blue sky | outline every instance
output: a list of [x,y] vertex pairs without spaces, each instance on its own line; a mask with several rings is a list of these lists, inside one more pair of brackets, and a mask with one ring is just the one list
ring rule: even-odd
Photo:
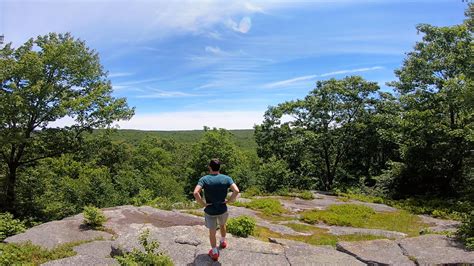
[[303,97],[314,88],[315,81],[333,78],[342,78],[348,75],[360,75],[369,80],[378,82],[386,90],[385,82],[396,79],[392,71],[401,66],[405,55],[421,37],[416,33],[415,24],[426,23],[441,26],[460,24],[467,4],[460,0],[402,1],[387,0],[291,1],[213,1],[209,0],[179,1],[91,1],[44,1],[0,0],[0,33],[4,33],[6,41],[17,46],[31,37],[52,32],[71,32],[74,36],[85,40],[88,46],[99,52],[104,68],[109,71],[116,97],[126,97],[129,105],[136,107],[136,114],[132,120],[119,122],[120,127],[149,130],[200,129],[205,125],[230,129],[249,128],[262,121],[264,111],[271,105]]

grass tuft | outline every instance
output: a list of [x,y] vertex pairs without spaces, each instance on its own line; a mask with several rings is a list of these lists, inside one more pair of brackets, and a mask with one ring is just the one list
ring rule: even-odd
[[285,235],[274,232],[267,228],[258,226],[255,231],[254,236],[264,241],[268,241],[269,238],[280,238],[302,242],[313,245],[327,245],[336,246],[337,242],[342,241],[357,241],[368,240],[381,239],[385,237],[378,236],[358,234],[337,236],[329,234],[326,229],[317,228],[312,226],[293,223],[285,224],[292,228],[296,231],[308,233],[312,235],[304,236]]
[[48,261],[60,259],[76,255],[76,253],[73,249],[73,247],[86,243],[98,240],[102,240],[104,238],[95,238],[97,239],[72,242],[60,245],[53,249],[49,250],[33,244],[29,242],[19,244],[11,243],[0,243],[0,265],[39,265],[44,263]]
[[307,223],[312,224],[320,222],[330,225],[347,226],[363,228],[381,229],[401,232],[406,233],[411,236],[419,235],[419,232],[428,225],[422,222],[420,218],[405,211],[389,212],[384,212],[378,213],[369,207],[361,205],[351,204],[345,204],[341,205],[330,205],[327,210],[316,210],[306,211],[301,214],[301,220]]
[[260,211],[265,215],[268,216],[273,216],[282,214],[286,212],[286,210],[277,199],[273,198],[260,198],[256,199],[253,199],[252,201],[244,203],[242,202],[235,202],[234,205],[237,206],[244,207]]

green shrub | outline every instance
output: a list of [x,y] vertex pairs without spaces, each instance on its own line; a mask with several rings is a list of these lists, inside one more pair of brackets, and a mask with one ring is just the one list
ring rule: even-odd
[[308,200],[314,199],[314,196],[312,192],[310,191],[305,190],[298,194],[298,197],[303,199]]
[[141,206],[146,204],[150,202],[154,199],[154,195],[153,191],[146,189],[141,189],[137,195],[131,199],[131,203],[135,206]]
[[84,224],[93,228],[98,229],[102,228],[103,224],[106,220],[105,216],[101,210],[95,207],[91,206],[86,206],[85,205],[83,214],[84,216]]
[[243,192],[241,194],[242,197],[248,198],[256,196],[263,196],[264,194],[260,187],[258,186],[253,186],[249,188],[248,188]]
[[246,216],[240,216],[240,217],[228,219],[230,220],[227,223],[227,231],[233,235],[235,236],[246,237],[253,234],[255,230],[256,222],[253,218]]
[[469,214],[465,215],[461,225],[458,230],[457,229],[456,235],[461,241],[465,243],[465,244],[468,249],[474,250],[474,211],[471,211]]
[[289,187],[291,180],[291,171],[290,171],[287,163],[283,160],[277,159],[276,157],[272,157],[267,162],[262,164],[259,169],[257,175],[257,181],[260,186],[267,192],[272,193],[285,188]]
[[6,238],[13,235],[23,232],[26,230],[25,224],[21,221],[17,219],[14,219],[12,214],[8,213],[0,213],[0,241],[2,241]]
[[149,241],[148,238],[150,233],[148,229],[140,233],[139,239],[139,243],[144,247],[145,253],[137,249],[133,249],[133,251],[122,256],[115,257],[120,265],[155,265],[164,266],[173,265],[171,258],[161,252],[156,252],[156,248],[157,250],[160,244],[156,241]]
[[277,199],[271,198],[261,198],[257,199],[253,199],[250,203],[245,203],[246,207],[257,210],[262,211],[263,214],[268,215],[277,215],[285,212],[285,210],[281,204]]

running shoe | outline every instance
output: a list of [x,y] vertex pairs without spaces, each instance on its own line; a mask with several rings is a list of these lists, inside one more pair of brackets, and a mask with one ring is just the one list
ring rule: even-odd
[[211,258],[213,261],[218,261],[219,256],[219,252],[215,253],[214,254],[212,249],[211,249],[208,254]]
[[220,242],[220,247],[221,249],[225,249],[227,247],[227,243],[225,240]]

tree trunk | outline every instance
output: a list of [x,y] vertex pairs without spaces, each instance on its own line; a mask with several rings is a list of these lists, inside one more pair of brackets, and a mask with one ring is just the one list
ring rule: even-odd
[[12,164],[8,166],[8,171],[5,182],[6,188],[5,187],[6,196],[5,201],[2,207],[4,210],[13,213],[15,212],[14,204],[15,202],[15,193],[16,177],[16,173],[18,166],[17,164]]

